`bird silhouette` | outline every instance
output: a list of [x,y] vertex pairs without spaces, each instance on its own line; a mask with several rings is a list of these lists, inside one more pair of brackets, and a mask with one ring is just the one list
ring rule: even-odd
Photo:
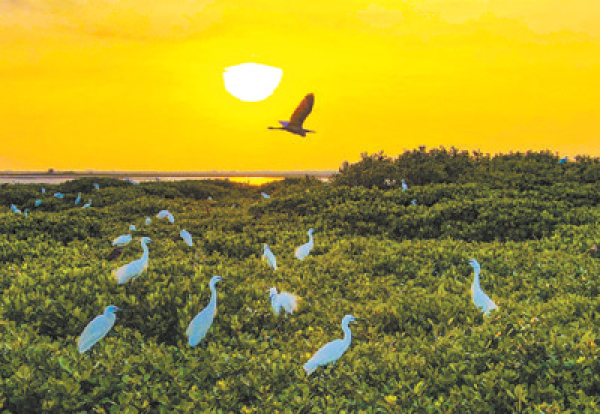
[[278,129],[285,130],[294,134],[305,137],[307,132],[315,133],[315,131],[304,129],[303,124],[308,115],[311,113],[314,103],[314,93],[309,93],[304,98],[292,114],[290,121],[279,121],[282,127],[267,127],[270,129]]

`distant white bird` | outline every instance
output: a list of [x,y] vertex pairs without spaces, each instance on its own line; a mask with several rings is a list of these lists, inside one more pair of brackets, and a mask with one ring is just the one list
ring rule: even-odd
[[562,164],[568,161],[568,157],[566,155],[565,157],[560,160],[559,159],[559,164]]
[[405,181],[405,179],[403,179],[401,180],[402,190],[404,191],[408,189],[408,187]]
[[132,184],[139,184],[139,182],[137,182],[128,177],[126,177],[125,180],[126,181]]
[[305,137],[307,132],[315,133],[315,131],[304,129],[303,124],[305,120],[312,110],[314,105],[314,93],[308,93],[294,111],[291,117],[290,121],[278,121],[283,126],[279,127],[268,127],[268,129],[276,129],[285,130],[294,134]]
[[80,193],[79,191],[78,196],[75,201],[75,205],[79,204],[79,203],[81,200],[81,191]]
[[93,183],[95,184],[93,185],[96,190],[99,190],[100,188],[98,184],[97,183]]
[[264,244],[263,249],[263,254],[262,258],[267,260],[269,266],[273,268],[273,270],[277,270],[277,268],[276,259],[274,255],[267,244]]
[[344,339],[338,339],[328,343],[318,350],[309,361],[305,363],[304,367],[303,367],[307,375],[312,374],[319,366],[323,366],[330,363],[334,363],[345,353],[351,342],[351,332],[349,327],[349,323],[358,319],[351,315],[345,315],[341,323],[344,334]]
[[23,213],[25,217],[28,217],[28,209],[25,209]]
[[205,308],[195,316],[189,325],[185,333],[189,340],[189,345],[193,347],[195,346],[203,339],[210,328],[217,311],[217,300],[216,283],[225,279],[219,276],[213,276],[208,284],[211,291],[211,298],[207,307]]
[[21,210],[16,207],[17,206],[13,204],[12,203],[10,207],[13,212],[17,214],[21,214],[22,213]]
[[276,288],[272,287],[269,291],[269,296],[273,310],[276,315],[279,315],[281,309],[283,306],[284,311],[291,314],[298,308],[298,304],[301,299],[297,296],[293,294],[286,292],[282,292],[278,294]]
[[471,288],[472,296],[474,304],[483,312],[488,316],[490,311],[497,308],[497,306],[486,294],[481,288],[480,285],[479,274],[480,276],[480,266],[477,260],[473,259],[469,259],[469,263],[474,269],[474,279]]
[[313,235],[314,229],[310,228],[308,232],[309,240],[308,242],[298,247],[295,251],[295,256],[300,260],[304,260],[305,257],[309,255],[310,252],[314,245]]
[[415,199],[414,199],[411,201],[411,205],[415,206],[417,204],[417,200]]
[[87,208],[91,206],[92,202],[91,198],[88,202],[89,203],[83,204],[85,205],[81,208]]
[[208,198],[207,199],[211,201],[213,200],[213,197],[212,196],[208,196]]
[[152,221],[150,217],[146,217],[145,221],[145,225],[149,225],[151,222]]
[[54,197],[62,199],[63,197],[64,199],[64,195],[62,193],[58,192],[54,194]]
[[44,194],[46,191],[44,187],[42,187],[41,192]]
[[78,351],[83,354],[100,340],[110,331],[114,324],[116,319],[114,312],[121,310],[117,306],[111,305],[105,308],[103,315],[96,316],[84,329],[78,341]]
[[132,235],[130,234],[126,234],[128,235],[123,235],[119,236],[113,240],[112,245],[115,246],[122,246],[126,245],[131,242],[132,238]]
[[261,192],[261,196],[266,199],[269,199],[270,197],[271,196],[264,192]]
[[42,200],[36,200],[35,205],[35,207],[37,207],[42,204]]
[[180,231],[180,235],[186,244],[191,247],[193,244],[192,237],[190,233],[186,230],[184,229]]
[[173,215],[167,210],[162,210],[157,214],[157,218],[162,218],[160,219],[166,218],[172,223],[174,223],[175,220]]
[[134,225],[130,225],[129,227],[130,231],[136,231],[136,226]]
[[141,243],[143,250],[143,254],[141,258],[131,262],[117,269],[113,273],[119,285],[126,283],[128,280],[133,279],[137,277],[143,273],[146,269],[148,265],[149,259],[149,251],[146,244],[152,241],[147,237],[141,237]]

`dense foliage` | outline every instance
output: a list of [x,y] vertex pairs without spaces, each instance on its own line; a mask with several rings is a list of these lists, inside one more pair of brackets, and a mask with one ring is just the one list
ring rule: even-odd
[[[597,343],[600,309],[598,279],[600,260],[588,252],[600,240],[599,161],[583,157],[561,165],[550,153],[515,154],[492,157],[443,150],[406,152],[395,161],[380,154],[343,167],[330,186],[312,178],[284,180],[256,188],[224,181],[153,182],[136,185],[109,179],[82,179],[55,186],[16,185],[0,188],[0,409],[8,413],[63,412],[219,412],[228,413],[523,412],[564,413],[597,412],[600,401],[600,363]],[[348,313],[366,320],[352,325],[353,343],[340,361],[307,377],[301,367],[323,344],[342,336],[340,321]],[[189,347],[184,333],[191,319],[209,303],[208,280],[215,274],[228,278],[218,286],[218,314],[205,340],[196,348]],[[123,308],[111,332],[88,352],[80,356],[76,341],[85,326],[110,303]],[[149,270],[133,282],[118,287],[110,271],[141,256],[139,236],[151,237]],[[273,316],[266,291],[272,285],[303,297],[301,309],[291,317]],[[481,286],[500,307],[487,318],[473,305],[469,292],[473,276],[468,258],[481,262]],[[129,224],[136,224],[135,239],[116,262],[107,262],[113,238],[128,233]],[[315,247],[304,262],[293,256],[294,248],[306,242],[309,227],[315,228]],[[273,272],[261,258],[262,243],[268,243],[277,258],[278,270]],[[178,234],[184,227],[194,236],[194,247],[187,247]],[[174,214],[175,224],[154,217],[163,208]],[[86,209],[73,205],[78,192],[93,205]],[[28,218],[9,209],[12,203],[29,210]],[[398,185],[403,177],[410,186],[405,192]],[[58,190],[66,195],[62,200],[51,196]],[[398,184],[382,185],[386,178]]]

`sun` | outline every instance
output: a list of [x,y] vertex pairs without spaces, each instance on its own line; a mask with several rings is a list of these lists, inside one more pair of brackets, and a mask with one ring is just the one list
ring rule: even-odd
[[264,65],[255,63],[244,63],[242,64],[226,68],[223,73],[224,83],[225,88],[230,94],[239,99],[246,102],[256,102],[264,100],[272,94],[279,84],[283,75],[283,70],[279,68]]

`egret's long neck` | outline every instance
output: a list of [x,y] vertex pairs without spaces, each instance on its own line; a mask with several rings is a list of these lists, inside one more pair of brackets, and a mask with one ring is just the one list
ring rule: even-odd
[[472,289],[480,289],[480,285],[479,272],[476,270],[475,269],[474,277],[472,285]]
[[314,245],[314,241],[313,238],[312,233],[309,233],[309,242],[308,242],[310,246],[313,246]]
[[211,309],[216,309],[217,303],[217,292],[215,286],[211,284],[209,287],[210,287],[211,293],[211,298],[209,303],[207,307]]
[[142,244],[143,252],[142,259],[147,261],[149,257],[149,250],[147,246],[145,240]]
[[343,323],[342,327],[344,334],[343,342],[345,347],[347,347],[350,345],[352,334],[351,336],[351,331],[348,325],[348,323],[344,324]]

